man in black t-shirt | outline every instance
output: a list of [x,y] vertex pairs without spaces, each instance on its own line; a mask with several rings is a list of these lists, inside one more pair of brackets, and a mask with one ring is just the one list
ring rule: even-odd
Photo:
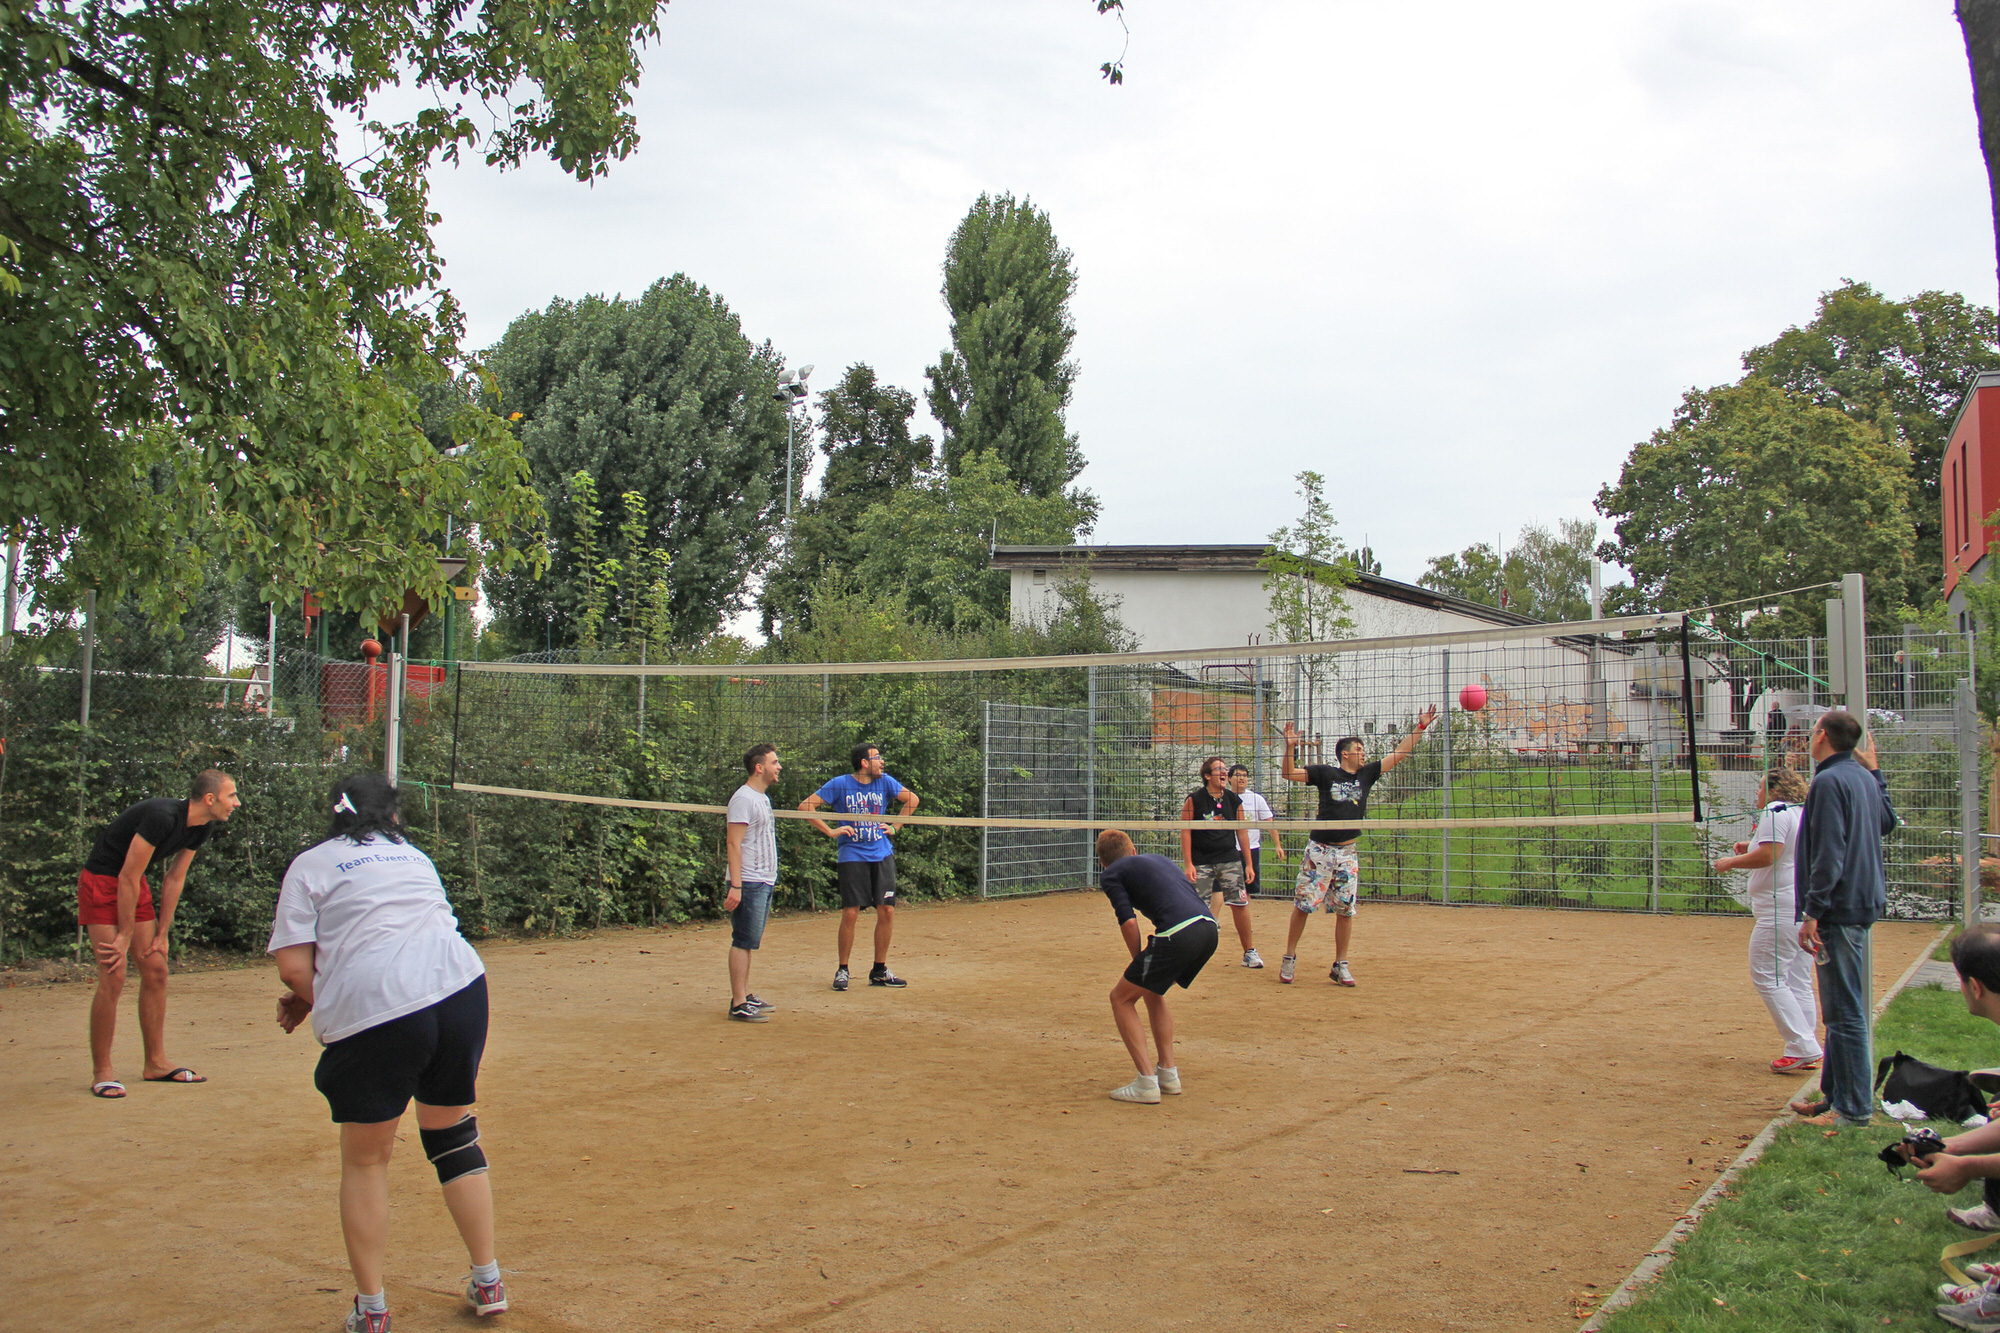
[[[173,1064],[164,1053],[168,933],[190,863],[215,824],[226,822],[240,804],[234,780],[212,768],[195,777],[188,801],[157,798],[142,801],[121,813],[99,835],[78,878],[78,920],[88,934],[97,964],[97,983],[89,1023],[95,1097],[121,1099],[127,1092],[114,1074],[112,1052],[119,1004],[130,958],[140,975],[139,1018],[145,1057],[142,1075],[147,1081],[185,1083],[205,1082],[199,1073]],[[145,871],[156,860],[165,865],[157,913]]]
[[[1103,830],[1097,841],[1102,890],[1108,897],[1132,961],[1109,994],[1115,1023],[1138,1072],[1135,1080],[1110,1092],[1112,1099],[1156,1105],[1164,1094],[1178,1094],[1183,1091],[1175,1059],[1173,1018],[1165,997],[1173,984],[1188,988],[1217,948],[1219,927],[1196,890],[1169,859],[1156,855],[1138,855],[1129,837],[1120,830]],[[1137,1007],[1143,998],[1158,1055],[1157,1063],[1149,1054]],[[1150,919],[1156,931],[1141,949],[1139,913]]]
[[[1358,896],[1358,827],[1315,827],[1309,838],[1298,876],[1285,956],[1281,959],[1280,982],[1289,983],[1294,979],[1298,943],[1313,911],[1322,906],[1336,917],[1336,959],[1328,977],[1338,985],[1355,986],[1347,957]],[[1410,754],[1438,712],[1435,705],[1420,715],[1414,728],[1398,746],[1380,761],[1366,762],[1365,746],[1359,737],[1346,737],[1336,742],[1336,765],[1295,765],[1298,731],[1292,723],[1286,723],[1283,776],[1318,789],[1317,821],[1360,821],[1365,815],[1369,789]]]
[[[1243,967],[1262,968],[1264,964],[1254,948],[1247,887],[1256,877],[1247,830],[1183,830],[1181,834],[1184,867],[1197,890],[1231,909],[1243,954]],[[1201,766],[1202,785],[1185,798],[1179,818],[1185,821],[1238,821],[1243,819],[1241,799],[1227,785],[1228,764],[1220,757],[1210,757]]]

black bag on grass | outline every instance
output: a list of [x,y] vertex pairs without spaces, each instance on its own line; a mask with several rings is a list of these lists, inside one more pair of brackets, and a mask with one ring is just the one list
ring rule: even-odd
[[1932,1118],[1960,1122],[1973,1115],[1988,1115],[1988,1102],[1965,1071],[1946,1070],[1899,1051],[1891,1057],[1885,1057],[1878,1064],[1875,1085],[1884,1102],[1910,1102]]

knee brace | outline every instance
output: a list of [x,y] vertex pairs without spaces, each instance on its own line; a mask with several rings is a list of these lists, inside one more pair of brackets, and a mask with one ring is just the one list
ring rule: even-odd
[[468,1115],[452,1126],[435,1130],[419,1128],[420,1140],[425,1154],[436,1169],[440,1185],[446,1185],[463,1176],[486,1171],[488,1163],[480,1146],[476,1116]]

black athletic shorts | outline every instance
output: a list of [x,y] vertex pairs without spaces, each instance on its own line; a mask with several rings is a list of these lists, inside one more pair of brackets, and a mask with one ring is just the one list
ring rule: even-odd
[[375,1123],[400,1118],[412,1098],[429,1106],[467,1106],[476,1102],[475,1083],[488,1029],[488,994],[484,974],[460,990],[427,1007],[326,1045],[316,1070],[315,1087],[327,1098],[334,1122]]
[[1176,983],[1185,989],[1191,984],[1218,948],[1219,929],[1213,920],[1203,916],[1183,926],[1170,935],[1155,935],[1124,972],[1124,979],[1157,995],[1163,995]]
[[896,902],[896,877],[894,856],[877,861],[846,861],[838,863],[838,884],[843,908],[894,907]]

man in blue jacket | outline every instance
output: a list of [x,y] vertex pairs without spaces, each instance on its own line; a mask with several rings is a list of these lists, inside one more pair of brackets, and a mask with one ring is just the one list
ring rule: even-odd
[[1851,713],[1835,711],[1824,714],[1810,737],[1810,753],[1815,763],[1795,855],[1800,946],[1817,957],[1821,1008],[1827,1033],[1820,1087],[1824,1101],[1797,1100],[1790,1106],[1813,1123],[1842,1127],[1866,1126],[1873,1117],[1869,1023],[1870,996],[1865,966],[1868,932],[1887,907],[1882,838],[1899,824],[1878,765],[1873,740],[1858,750],[1863,728]]

